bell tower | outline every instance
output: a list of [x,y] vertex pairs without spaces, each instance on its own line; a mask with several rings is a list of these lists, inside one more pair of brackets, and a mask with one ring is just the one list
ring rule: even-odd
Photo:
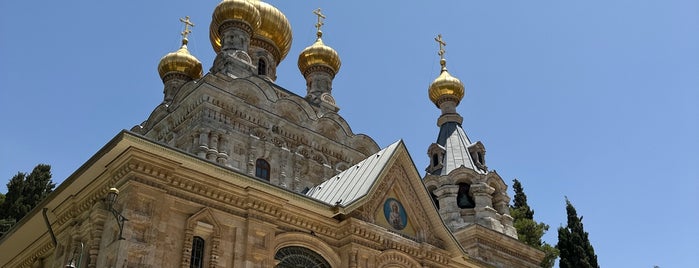
[[436,123],[440,129],[436,142],[431,144],[427,151],[430,163],[426,170],[424,182],[432,196],[441,216],[453,233],[457,232],[472,225],[478,225],[506,235],[513,238],[517,238],[516,230],[513,226],[513,220],[509,213],[508,203],[510,199],[506,192],[507,186],[499,175],[494,171],[489,171],[485,163],[485,147],[480,141],[472,142],[462,128],[463,118],[456,110],[465,93],[465,89],[463,83],[447,71],[445,55],[446,43],[439,34],[435,39],[439,46],[439,51],[441,70],[439,75],[429,86],[429,99],[442,111]]

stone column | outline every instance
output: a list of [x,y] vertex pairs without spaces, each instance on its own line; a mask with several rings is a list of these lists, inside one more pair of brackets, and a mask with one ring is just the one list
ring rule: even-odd
[[459,228],[464,226],[465,224],[460,214],[460,209],[457,203],[457,197],[459,189],[459,185],[444,185],[434,190],[434,193],[437,197],[440,206],[439,211],[440,215],[449,228],[453,231],[457,230]]
[[500,232],[504,232],[501,223],[497,220],[498,216],[497,211],[493,208],[492,199],[492,193],[496,190],[493,188],[486,184],[481,182],[482,183],[477,183],[471,186],[471,193],[473,194],[476,205],[475,210],[475,214],[476,222],[481,225],[491,229]]
[[219,133],[216,131],[211,131],[209,138],[209,147],[206,154],[208,160],[212,161],[216,161],[216,160],[218,153],[217,147],[218,149]]
[[199,131],[198,147],[198,151],[197,153],[198,157],[203,158],[205,159],[207,153],[209,149],[208,144],[209,130],[205,128],[201,128]]
[[217,160],[216,158],[217,163],[221,164],[225,164],[229,157],[227,151],[229,144],[228,140],[222,133],[219,138],[219,142]]

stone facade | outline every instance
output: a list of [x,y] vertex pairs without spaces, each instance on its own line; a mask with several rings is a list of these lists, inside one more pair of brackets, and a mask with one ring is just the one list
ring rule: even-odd
[[[306,96],[300,96],[275,84],[277,63],[287,54],[289,44],[279,43],[273,30],[266,22],[286,22],[282,14],[266,4],[244,0],[224,0],[215,9],[211,27],[212,44],[218,53],[209,73],[201,76],[201,65],[186,49],[186,37],[180,50],[163,58],[159,71],[164,84],[164,99],[144,122],[117,135],[0,240],[0,267],[133,267],[430,267],[537,267],[544,254],[517,241],[509,212],[506,186],[497,173],[486,170],[483,144],[464,142],[475,161],[451,169],[448,152],[462,147],[438,142],[429,147],[428,154],[433,161],[423,182],[402,141],[381,150],[370,136],[354,133],[342,117],[332,95],[332,80],[339,70],[340,62],[336,52],[322,43],[319,22],[317,40],[299,56],[299,67],[307,81]],[[459,102],[450,97],[438,102],[445,114],[439,119],[440,127],[462,122],[455,109]],[[463,183],[469,186],[468,196],[474,200],[461,201]],[[338,189],[321,189],[334,184]]]

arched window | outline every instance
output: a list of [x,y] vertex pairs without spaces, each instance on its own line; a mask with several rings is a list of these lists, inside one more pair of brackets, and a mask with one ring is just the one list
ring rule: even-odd
[[275,255],[275,260],[280,261],[276,267],[281,268],[295,268],[299,267],[310,268],[331,268],[330,264],[319,254],[309,249],[303,247],[293,246],[289,246],[280,249]]
[[262,159],[257,159],[255,169],[255,176],[262,179],[269,181],[270,179],[270,166],[268,162],[266,160]]
[[457,195],[457,204],[459,208],[473,208],[475,207],[475,203],[472,197],[469,195],[470,185],[466,183],[460,183],[458,184],[459,188]]
[[191,255],[190,268],[202,268],[203,266],[203,259],[204,255],[205,243],[204,239],[198,236],[196,236],[193,238]]
[[258,62],[258,75],[266,75],[267,73],[266,67],[267,69],[266,63],[263,59],[259,59]]
[[432,159],[433,164],[431,165],[434,167],[436,167],[439,163],[438,155],[437,154],[433,154]]

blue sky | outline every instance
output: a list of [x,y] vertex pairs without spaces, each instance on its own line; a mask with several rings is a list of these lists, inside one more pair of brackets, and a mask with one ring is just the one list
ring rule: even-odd
[[[445,39],[449,72],[466,83],[466,96],[457,109],[465,119],[463,126],[472,140],[481,140],[487,148],[487,164],[510,184],[514,177],[522,182],[537,219],[552,226],[545,239],[556,244],[556,228],[565,223],[564,195],[575,204],[603,267],[690,267],[699,265],[699,208],[699,1],[604,0],[574,1],[543,0],[521,1],[269,1],[287,15],[295,34],[291,51],[278,70],[278,84],[298,94],[305,95],[305,83],[296,66],[297,54],[314,41],[314,9],[320,7],[327,16],[323,40],[339,52],[343,65],[335,80],[333,95],[354,132],[371,135],[382,147],[403,138],[421,174],[427,165],[426,148],[436,139],[439,110],[427,99],[427,86],[439,74],[438,47],[433,38],[440,32]],[[180,17],[190,16],[195,25],[188,47],[208,71],[215,56],[208,39],[208,24],[217,1],[4,1],[0,2],[0,149],[0,192],[6,192],[5,183],[19,171],[28,172],[38,163],[51,164],[55,182],[63,181],[118,132],[143,122],[162,99],[162,85],[156,69],[160,57],[179,48]]]

